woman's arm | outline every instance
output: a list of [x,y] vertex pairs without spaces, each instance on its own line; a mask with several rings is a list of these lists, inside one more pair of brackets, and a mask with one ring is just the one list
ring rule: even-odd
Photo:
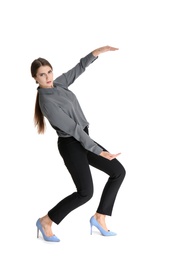
[[54,129],[59,129],[64,132],[70,136],[72,136],[81,143],[81,144],[85,149],[90,151],[98,155],[104,150],[94,142],[87,133],[83,130],[81,126],[79,125],[57,105],[52,102],[48,102],[45,104],[41,104],[41,109],[43,114],[48,120]]
[[100,54],[109,51],[115,51],[119,49],[114,47],[108,46],[104,46],[97,49],[96,49],[84,57],[80,59],[80,62],[74,67],[65,73],[55,79],[54,82],[55,85],[59,85],[64,87],[68,87],[84,72],[87,67],[97,59]]
[[98,57],[95,57],[92,53],[92,52],[90,53],[84,57],[80,59],[79,63],[71,69],[65,73],[58,77],[54,80],[54,85],[58,86],[58,85],[66,88],[70,86],[85,70],[89,65],[95,61]]

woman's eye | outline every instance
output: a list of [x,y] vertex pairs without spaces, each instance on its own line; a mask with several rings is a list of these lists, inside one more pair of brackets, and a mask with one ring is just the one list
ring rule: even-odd
[[48,73],[50,73],[48,74],[52,73],[52,71],[51,69]]
[[45,73],[41,73],[40,76],[43,76],[44,74]]

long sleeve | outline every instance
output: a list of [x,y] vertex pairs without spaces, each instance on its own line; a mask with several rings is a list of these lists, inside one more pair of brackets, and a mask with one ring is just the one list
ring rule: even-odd
[[42,110],[44,114],[47,118],[50,123],[55,129],[57,128],[61,130],[69,135],[74,137],[74,138],[80,142],[85,149],[93,152],[99,155],[103,149],[98,146],[85,132],[79,124],[78,124],[64,112],[63,111],[62,109],[55,104],[50,102],[48,103],[43,105]]
[[93,56],[92,52],[91,54],[90,52],[89,54],[82,58],[81,58],[79,63],[74,67],[65,73],[58,77],[54,80],[54,85],[57,86],[68,87],[82,74],[89,65],[95,61],[98,57]]

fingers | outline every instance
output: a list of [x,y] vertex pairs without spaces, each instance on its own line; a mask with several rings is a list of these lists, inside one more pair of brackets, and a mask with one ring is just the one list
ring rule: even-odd
[[108,49],[111,51],[119,50],[119,48],[111,47]]
[[120,49],[115,47],[109,46],[105,46],[105,50],[110,51],[115,51]]
[[114,159],[115,158],[121,154],[122,153],[119,153],[115,154],[110,154],[109,159],[110,160]]
[[111,153],[104,151],[102,151],[100,155],[105,158],[109,160],[111,160],[115,158],[122,153],[112,154]]

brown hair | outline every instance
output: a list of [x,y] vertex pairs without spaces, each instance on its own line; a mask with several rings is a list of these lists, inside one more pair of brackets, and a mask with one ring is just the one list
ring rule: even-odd
[[[35,104],[34,120],[34,124],[37,128],[39,134],[43,134],[45,131],[45,122],[44,117],[40,108],[39,103],[39,93],[37,92]],[[33,61],[31,65],[31,74],[33,78],[35,78],[37,73],[37,70],[42,66],[48,66],[52,69],[53,69],[51,65],[46,59],[42,58],[38,58]]]

